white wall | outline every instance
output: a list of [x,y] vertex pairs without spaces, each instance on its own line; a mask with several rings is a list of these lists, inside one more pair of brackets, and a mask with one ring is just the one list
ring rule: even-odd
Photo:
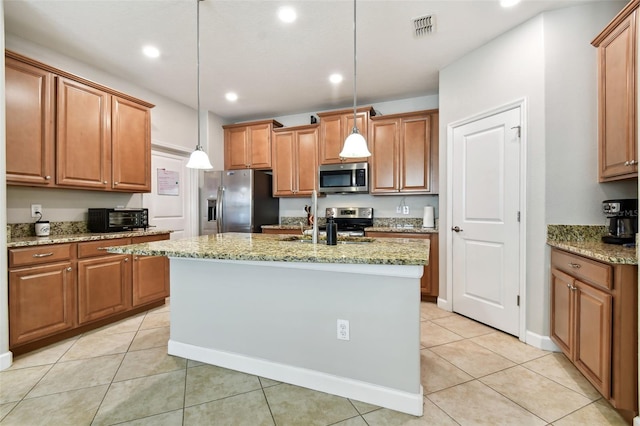
[[[565,223],[594,223],[597,213],[590,207],[595,203],[597,208],[604,197],[602,192],[593,196],[595,173],[584,171],[594,169],[596,164],[582,165],[597,151],[595,127],[591,124],[596,118],[595,94],[597,90],[595,50],[588,43],[623,6],[625,2],[601,2],[543,14],[502,35],[442,70],[440,74],[440,133],[445,136],[448,124],[470,117],[520,98],[527,99],[526,149],[527,155],[526,235],[527,331],[543,336],[548,335],[549,313],[548,280],[548,252],[546,244],[546,226],[550,217]],[[440,224],[442,229],[448,229],[446,218],[450,185],[447,179],[447,139],[441,136],[440,157]],[[451,236],[447,234],[441,247],[441,266],[440,295],[451,303],[445,288],[451,272],[446,269],[447,247],[451,246]],[[571,179],[571,184],[555,188],[563,179]],[[624,193],[624,189],[614,191],[610,194]],[[570,203],[561,199],[571,197]]]
[[[324,217],[324,208],[329,207],[374,207],[374,217],[422,218],[424,206],[428,205],[436,207],[436,213],[438,208],[438,196],[431,195],[383,196],[363,195],[329,195],[318,199],[318,217]],[[438,108],[439,96],[433,95],[371,104],[379,115],[385,115]],[[305,217],[304,204],[311,204],[311,198],[280,198],[280,217]],[[300,114],[276,117],[275,120],[281,123],[286,127],[309,124],[311,115],[316,115],[315,111]],[[406,215],[396,213],[395,207],[402,202],[409,206],[410,213]],[[345,110],[353,105],[344,105]],[[439,138],[442,140],[442,133]]]
[[[11,365],[12,359],[12,355],[9,351],[8,310],[8,291],[7,274],[0,274],[0,370],[7,368]],[[6,200],[6,171],[5,126],[5,70],[4,55],[1,56],[0,63],[0,211],[5,210]],[[7,272],[8,266],[7,262],[6,231],[6,217],[0,214],[0,239],[3,243],[3,248],[0,252],[0,264],[3,265],[3,270]],[[5,38],[4,37],[4,3],[0,0],[0,48],[4,51]]]

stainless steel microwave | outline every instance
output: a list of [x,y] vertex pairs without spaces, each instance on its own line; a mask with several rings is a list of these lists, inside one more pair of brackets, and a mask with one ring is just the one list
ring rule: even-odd
[[324,193],[369,193],[368,163],[363,162],[361,163],[350,163],[323,165],[319,165],[319,192]]
[[114,232],[130,230],[136,228],[140,228],[145,229],[149,227],[148,216],[148,209],[144,208],[88,208],[88,227],[91,232]]

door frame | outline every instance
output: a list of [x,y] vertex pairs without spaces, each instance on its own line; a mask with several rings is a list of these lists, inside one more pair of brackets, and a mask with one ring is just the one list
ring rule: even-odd
[[[188,224],[193,236],[198,236],[200,232],[199,229],[199,212],[198,208],[199,204],[199,196],[200,174],[198,169],[187,169],[187,173],[190,173],[191,182],[192,182],[190,194],[191,201],[188,212],[189,216]],[[165,153],[180,156],[188,159],[192,151],[187,148],[181,146],[161,143],[152,139],[151,148],[151,156],[155,152]],[[144,203],[146,202],[145,197],[142,197],[143,207],[147,207]],[[152,171],[152,179],[154,178],[153,169]]]
[[[525,342],[526,330],[527,292],[526,279],[527,211],[526,207],[527,195],[527,131],[528,127],[527,116],[527,98],[521,98],[513,101],[479,113],[469,117],[456,121],[447,124],[447,142],[446,147],[447,169],[447,187],[451,191],[453,179],[453,140],[454,130],[469,123],[519,107],[520,111],[521,134],[520,141],[521,146],[520,153],[520,181],[519,185],[520,197],[519,207],[521,214],[519,228],[520,239],[519,272],[519,292],[520,296],[519,327],[519,340]],[[450,193],[446,202],[446,219],[447,229],[443,229],[445,240],[445,278],[447,299],[438,299],[438,306],[453,312],[453,237],[449,228],[452,223],[453,211],[453,198]]]

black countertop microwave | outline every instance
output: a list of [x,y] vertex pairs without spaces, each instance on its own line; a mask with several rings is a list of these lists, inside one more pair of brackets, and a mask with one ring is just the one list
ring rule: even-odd
[[319,165],[319,192],[324,193],[369,193],[368,163],[364,162],[362,163],[350,163],[323,165]]
[[131,230],[137,228],[145,229],[149,227],[148,216],[148,209],[144,208],[88,208],[88,227],[91,232],[115,232]]

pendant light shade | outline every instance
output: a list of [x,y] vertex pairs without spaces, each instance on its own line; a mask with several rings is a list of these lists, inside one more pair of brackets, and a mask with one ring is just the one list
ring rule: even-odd
[[200,23],[200,13],[199,11],[200,7],[199,3],[204,0],[195,0],[197,5],[197,22],[196,26],[197,38],[197,105],[198,121],[197,119],[198,127],[198,140],[195,151],[191,155],[186,167],[196,169],[213,169],[208,156],[201,147],[201,129],[200,96],[200,29],[199,31]]
[[354,46],[354,52],[353,57],[354,61],[353,96],[353,108],[354,112],[352,133],[345,140],[342,151],[340,152],[339,156],[345,158],[358,158],[372,156],[368,149],[366,140],[359,132],[357,125],[357,114],[356,107],[357,103],[356,76],[357,63],[356,46],[356,0],[353,1],[354,8],[353,34]]

